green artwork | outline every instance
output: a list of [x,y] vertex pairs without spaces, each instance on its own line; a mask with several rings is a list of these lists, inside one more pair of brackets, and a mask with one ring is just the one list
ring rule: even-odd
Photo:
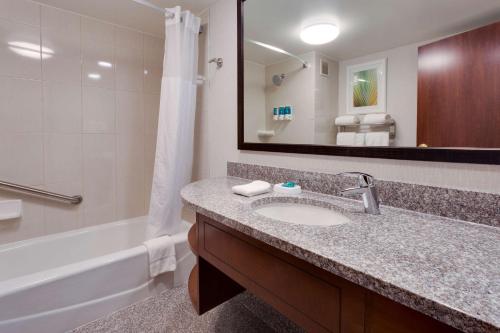
[[377,69],[367,69],[369,70],[360,71],[355,73],[353,79],[353,107],[363,107],[374,106],[378,104],[378,84]]

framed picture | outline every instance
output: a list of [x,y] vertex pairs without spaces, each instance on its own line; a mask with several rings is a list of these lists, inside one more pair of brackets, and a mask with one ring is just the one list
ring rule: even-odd
[[387,58],[375,61],[348,66],[346,70],[347,76],[347,114],[386,113],[386,76]]

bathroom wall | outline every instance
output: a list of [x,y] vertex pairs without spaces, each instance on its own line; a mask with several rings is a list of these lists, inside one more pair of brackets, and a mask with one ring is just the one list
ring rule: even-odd
[[72,207],[0,191],[0,199],[23,197],[23,219],[0,222],[0,243],[8,242],[142,215],[147,211],[153,166],[163,53],[163,39],[24,0],[0,0],[0,179],[71,195],[82,194],[85,200],[80,206]]
[[[299,61],[293,58],[289,58],[285,61],[266,66],[266,117],[267,129],[274,129],[277,134],[268,141],[272,143],[276,142],[287,143],[313,143],[314,137],[314,116],[315,94],[315,74],[316,68],[314,51],[309,53],[300,55],[300,57],[310,64],[309,68],[304,69]],[[273,107],[291,105],[293,108],[293,120],[289,121],[274,121],[272,113]],[[272,77],[284,73],[288,77],[284,79],[281,86],[276,86],[272,84]]]
[[228,160],[241,162],[334,173],[349,170],[355,170],[368,172],[381,179],[400,181],[429,185],[496,193],[500,193],[500,165],[483,165],[448,163],[425,162],[326,156],[239,151],[237,147],[237,61],[236,0],[220,0],[210,8],[212,30],[210,35],[211,41],[211,56],[224,57],[224,67],[213,74],[210,89],[210,98],[206,125],[210,130],[210,147],[208,167],[211,176],[222,176],[226,174],[226,164]]
[[351,65],[364,63],[381,59],[387,58],[387,91],[386,102],[387,112],[396,120],[397,130],[394,145],[416,147],[417,96],[418,53],[418,46],[428,42],[422,42],[396,48],[357,58],[341,61],[339,71],[339,114],[346,114],[347,82],[346,75],[346,68]]
[[245,91],[244,108],[249,111],[244,113],[245,131],[244,139],[253,142],[259,142],[259,138],[257,134],[257,130],[266,130],[266,115],[267,111],[266,104],[266,68],[264,65],[249,61],[244,62],[245,70]]
[[[334,144],[336,131],[333,125],[333,120],[338,113],[338,62],[314,52],[299,56],[309,63],[310,68],[304,69],[296,59],[290,58],[284,61],[266,66],[250,61],[245,61],[245,100],[245,139],[250,142],[330,144]],[[295,112],[293,121],[279,121],[273,120],[273,108],[291,104]],[[321,58],[329,64],[330,76],[322,76],[319,69]],[[272,77],[283,73],[287,75],[281,86],[275,86],[272,82]],[[257,130],[275,130],[275,136],[268,138],[258,137]]]
[[[339,63],[333,59],[319,53],[315,53],[315,84],[314,127],[314,144],[326,145],[327,144],[335,144],[337,130],[333,123],[338,114],[338,90],[339,68]],[[328,63],[328,76],[321,74],[321,63]]]

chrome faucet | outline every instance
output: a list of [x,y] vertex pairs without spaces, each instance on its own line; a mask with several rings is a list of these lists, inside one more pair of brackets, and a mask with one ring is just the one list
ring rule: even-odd
[[374,182],[374,177],[364,173],[358,172],[344,172],[337,175],[353,175],[358,177],[358,187],[345,189],[340,192],[341,196],[346,196],[354,194],[361,194],[364,204],[365,212],[369,214],[373,214],[377,215],[380,214],[378,194]]

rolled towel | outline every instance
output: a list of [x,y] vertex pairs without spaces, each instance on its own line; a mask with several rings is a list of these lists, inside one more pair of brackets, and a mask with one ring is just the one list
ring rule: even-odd
[[366,133],[365,138],[366,142],[366,146],[389,146],[389,133],[388,131],[384,131],[382,132],[372,132]]
[[163,273],[167,272],[176,271],[176,264],[175,243],[171,237],[167,235],[162,237],[154,238],[143,243],[143,244],[147,249],[149,256],[149,269],[151,278],[155,277]]
[[359,118],[355,115],[343,115],[345,116],[340,116],[335,119],[335,125],[338,126],[355,125],[360,123],[360,122]]
[[233,193],[249,197],[269,192],[271,191],[271,184],[267,182],[258,180],[250,183],[249,184],[233,186],[232,189]]
[[383,124],[387,122],[387,121],[391,119],[390,115],[386,113],[379,113],[377,114],[368,114],[364,116],[361,122],[361,124],[371,125],[376,124]]
[[356,138],[358,133],[354,132],[341,132],[337,133],[337,140],[336,144],[340,146],[354,146],[356,142]]

